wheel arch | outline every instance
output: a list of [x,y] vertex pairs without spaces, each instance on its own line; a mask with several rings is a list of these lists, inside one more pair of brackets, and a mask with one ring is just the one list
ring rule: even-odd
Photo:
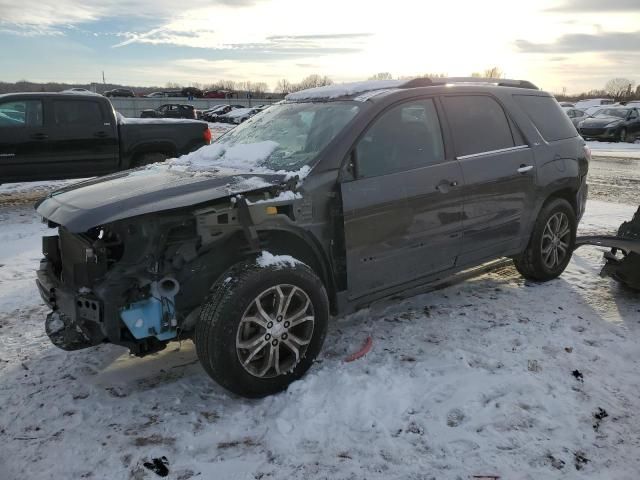
[[307,234],[294,230],[274,229],[276,230],[263,230],[258,232],[260,237],[260,244],[262,249],[274,254],[290,255],[308,265],[319,277],[325,286],[329,299],[331,312],[335,315],[337,306],[336,297],[336,283],[332,271],[329,260],[321,247],[314,238]]

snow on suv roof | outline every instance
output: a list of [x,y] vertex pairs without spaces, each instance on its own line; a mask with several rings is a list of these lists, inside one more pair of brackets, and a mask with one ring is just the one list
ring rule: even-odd
[[346,83],[330,85],[308,89],[293,93],[288,94],[284,100],[294,101],[321,99],[330,99],[358,94],[359,93],[385,89],[396,88],[406,83],[406,80],[371,80],[367,81]]
[[353,100],[365,101],[375,95],[398,88],[412,88],[430,86],[457,85],[475,85],[506,87],[512,87],[538,90],[538,87],[529,81],[497,78],[463,77],[437,77],[432,79],[427,77],[417,77],[409,80],[373,80],[339,84],[313,88],[289,94],[285,97],[285,101],[327,100],[351,96],[358,94],[364,94]]

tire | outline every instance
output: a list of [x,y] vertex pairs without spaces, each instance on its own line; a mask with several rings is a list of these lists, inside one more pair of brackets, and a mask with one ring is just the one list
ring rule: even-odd
[[624,127],[619,131],[617,141],[620,142],[626,142],[627,140],[627,131]]
[[[561,198],[555,198],[548,201],[542,208],[536,221],[528,246],[522,254],[514,258],[514,264],[519,273],[527,279],[544,282],[556,278],[563,272],[570,261],[575,244],[577,224],[575,213],[570,203]],[[558,219],[561,222],[557,232]],[[559,257],[554,257],[554,249]],[[555,240],[556,236],[560,240]]]
[[151,152],[147,153],[141,154],[136,157],[131,166],[131,168],[134,168],[165,161],[169,156],[165,153],[161,152]]
[[[195,329],[195,344],[198,357],[205,370],[215,381],[228,390],[243,397],[259,398],[285,390],[289,384],[303,376],[319,353],[326,335],[329,313],[329,304],[326,291],[320,279],[309,267],[301,263],[260,267],[254,259],[248,259],[235,265],[225,272],[213,286],[210,294],[203,304],[201,313]],[[276,311],[277,297],[285,300],[286,309]],[[266,316],[261,315],[257,306],[259,302]],[[291,346],[298,351],[297,356]]]

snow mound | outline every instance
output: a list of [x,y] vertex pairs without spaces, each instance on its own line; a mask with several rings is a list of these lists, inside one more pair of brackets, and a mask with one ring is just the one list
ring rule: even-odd
[[278,146],[278,142],[266,141],[249,144],[241,144],[230,146],[224,144],[218,143],[205,146],[189,154],[170,160],[165,163],[171,167],[175,167],[187,171],[205,171],[216,170],[222,167],[241,169],[246,169],[250,171],[260,171],[263,173],[270,173],[270,170],[259,165],[269,157]]
[[270,267],[274,267],[278,269],[284,268],[288,266],[291,267],[295,267],[296,264],[301,264],[302,262],[289,255],[274,255],[267,251],[263,251],[257,259],[257,265],[263,268]]
[[259,200],[254,202],[250,202],[250,204],[258,204],[272,202],[286,201],[290,201],[303,198],[300,193],[288,190],[281,192],[275,197],[265,200]]
[[289,94],[284,99],[294,101],[303,100],[324,99],[339,98],[337,97],[347,96],[369,91],[396,88],[406,82],[399,80],[372,80],[368,81],[346,83],[331,85],[313,88]]

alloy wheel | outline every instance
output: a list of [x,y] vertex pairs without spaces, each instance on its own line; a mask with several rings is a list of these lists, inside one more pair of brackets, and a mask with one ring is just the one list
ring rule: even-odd
[[569,246],[571,238],[571,232],[570,223],[567,215],[562,212],[557,212],[550,217],[546,224],[543,232],[541,250],[543,263],[548,269],[553,270],[563,263],[569,253]]
[[304,356],[308,346],[312,339],[315,320],[312,302],[305,291],[293,285],[280,284],[263,291],[251,303],[244,313],[240,321],[236,337],[236,349],[239,360],[245,370],[252,375],[261,378],[272,378],[290,372]]

